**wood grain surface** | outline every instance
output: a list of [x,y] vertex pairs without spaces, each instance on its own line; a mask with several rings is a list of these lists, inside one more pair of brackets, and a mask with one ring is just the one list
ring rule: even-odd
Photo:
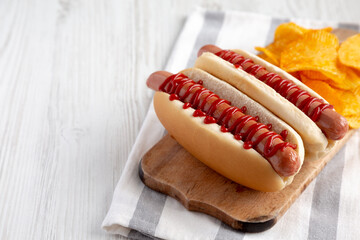
[[110,205],[114,189],[142,123],[153,93],[145,87],[145,79],[151,72],[163,68],[186,17],[197,6],[215,10],[224,10],[228,9],[257,12],[275,16],[341,21],[360,21],[360,2],[356,0],[314,1],[279,0],[270,2],[265,0],[248,1],[162,0],[149,1],[145,0],[110,0],[106,1],[86,0],[4,0],[0,2],[0,131],[0,239],[117,239],[121,237],[104,233],[100,226]]

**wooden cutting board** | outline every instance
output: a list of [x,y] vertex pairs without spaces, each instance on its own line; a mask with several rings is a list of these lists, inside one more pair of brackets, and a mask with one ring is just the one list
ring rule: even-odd
[[[219,219],[233,228],[246,232],[260,232],[271,228],[286,211],[324,167],[343,146],[356,130],[351,130],[347,134],[327,155],[322,158],[315,161],[307,161],[305,160],[300,172],[295,176],[293,183],[288,186],[281,191],[270,193],[261,192],[246,188],[220,175],[199,161],[179,145],[174,139],[167,135],[145,154],[139,166],[139,175],[144,184],[152,189],[170,196],[180,201],[188,210],[202,212]],[[357,32],[341,29],[335,29],[333,32],[337,35],[340,41],[344,40]]]
[[342,147],[354,132],[352,129],[325,157],[316,161],[305,161],[300,172],[295,177],[293,183],[288,186],[281,191],[268,193],[256,191],[242,186],[222,176],[206,166],[195,158],[177,143],[174,139],[167,135],[145,154],[139,166],[139,175],[144,184],[152,189],[168,195],[180,201],[188,210],[206,213],[219,219],[233,228],[246,232],[260,232],[271,228],[305,189],[331,159]]

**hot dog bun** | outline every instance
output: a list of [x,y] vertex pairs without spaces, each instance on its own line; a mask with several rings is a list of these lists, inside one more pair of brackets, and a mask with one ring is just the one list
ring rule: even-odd
[[[204,117],[193,117],[194,109],[191,108],[183,109],[183,103],[177,100],[169,101],[169,94],[162,92],[156,92],[154,98],[154,107],[158,118],[171,135],[188,151],[194,156],[208,166],[224,176],[238,183],[253,189],[264,191],[277,191],[282,189],[287,185],[292,182],[293,176],[285,177],[280,176],[263,156],[253,149],[244,149],[242,141],[234,139],[234,135],[228,132],[221,132],[218,124],[204,124]],[[278,133],[285,129],[288,133],[286,140],[297,145],[296,151],[302,164],[304,157],[304,150],[301,137],[289,126],[263,107],[233,87],[209,74],[199,69],[187,69],[181,72],[195,81],[202,80],[204,87],[214,92],[221,97],[231,101],[234,106],[240,107],[246,105],[248,110],[247,113],[252,115],[259,116],[260,121],[266,124],[270,123],[273,127],[272,130]]]
[[[306,151],[306,159],[317,159],[326,153],[335,145],[336,141],[329,140],[315,123],[298,108],[266,84],[243,70],[235,67],[232,63],[226,61],[212,53],[208,52],[203,52],[200,57],[196,60],[195,66],[227,82],[238,89],[242,91],[268,109],[295,129],[299,133],[303,140]],[[298,80],[289,74],[275,66],[252,54],[245,51],[236,49],[231,51],[235,52],[247,58],[250,58],[253,62],[266,68],[267,70],[277,74],[282,77],[291,81],[296,84],[299,88],[305,90],[312,96],[325,100],[318,94]]]

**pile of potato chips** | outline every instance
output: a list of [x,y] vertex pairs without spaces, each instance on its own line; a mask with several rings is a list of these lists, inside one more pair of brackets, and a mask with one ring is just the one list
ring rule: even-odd
[[351,128],[360,128],[360,34],[354,35],[340,44],[338,39],[335,35],[331,33],[332,28],[326,28],[317,30],[307,29],[299,26],[294,23],[286,23],[278,26],[275,33],[274,42],[264,48],[256,46],[256,50],[262,52],[259,56],[273,64],[292,74],[323,97],[334,106],[336,110],[347,119]]

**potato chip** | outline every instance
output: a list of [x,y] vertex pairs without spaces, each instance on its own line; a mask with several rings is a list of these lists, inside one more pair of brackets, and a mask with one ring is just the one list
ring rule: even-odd
[[354,128],[355,129],[360,127],[360,114],[354,114],[356,115],[351,115],[346,117],[347,120],[350,127],[350,128]]
[[308,78],[303,74],[299,74],[301,75],[301,80],[309,87],[318,93],[324,98],[331,104],[333,105],[337,112],[345,117],[348,121],[350,128],[356,128],[360,127],[360,99],[359,95],[351,91],[345,90],[336,89],[332,88],[329,84],[324,81],[319,81]]
[[321,73],[322,72],[311,70],[302,70],[304,71],[300,71],[301,75],[306,76],[306,78],[314,80],[321,80],[325,81],[330,79],[329,78]]
[[256,47],[255,49],[262,52],[275,63],[278,63],[274,65],[280,66],[279,65],[280,55],[283,50],[292,42],[296,40],[300,37],[308,30],[295,24],[296,23],[285,23],[278,26],[275,32],[274,37],[274,42],[265,48],[260,47]]
[[329,84],[324,81],[317,81],[309,78],[305,75],[301,73],[300,75],[301,77],[301,81],[309,87],[319,94],[331,104],[334,105],[335,109],[340,112],[344,110],[344,108],[339,97],[340,97],[339,91],[338,91],[330,86]]
[[[295,23],[289,22],[291,23],[285,23],[278,26],[275,32],[274,37],[274,43],[270,44],[265,48],[260,47],[256,47],[257,50],[263,52],[267,57],[271,58],[273,62],[278,63],[280,59],[280,55],[283,50],[292,42],[298,39],[305,33],[312,30],[310,30],[297,25]],[[329,32],[333,29],[331,27],[328,27],[321,30],[328,32]]]
[[280,67],[288,72],[301,71],[305,70],[320,71],[324,75],[332,79],[337,85],[345,79],[346,74],[340,71],[339,70],[336,63],[337,56],[338,40],[335,35],[322,30],[314,31],[312,30],[307,32],[299,39],[293,42],[281,53],[280,62]]
[[338,52],[339,54],[339,59],[341,63],[347,66],[355,68],[359,70],[360,70],[360,34],[358,34],[351,37],[350,37],[344,42],[341,45]]
[[309,30],[307,29],[302,27],[292,22],[288,23],[284,23],[279,25],[275,31],[274,38],[274,42],[276,42],[278,40],[288,39],[286,40],[290,42],[296,40],[300,37],[306,32]]
[[333,30],[333,28],[331,27],[326,27],[322,29],[319,29],[327,32],[332,32]]
[[279,25],[275,31],[274,38],[274,42],[281,40],[287,39],[289,42],[297,40],[299,38],[305,33],[309,31],[318,31],[331,32],[333,28],[329,27],[328,27],[321,29],[316,30],[312,29],[307,29],[296,24],[292,22],[288,23],[284,23]]
[[[339,88],[346,89],[355,89],[359,87],[360,85],[360,73],[357,71],[349,67],[343,66],[339,66],[339,69],[347,74],[343,82]],[[346,88],[342,86],[347,86],[350,88]]]
[[[267,59],[264,59],[267,61],[273,64],[274,65],[279,66],[279,61],[278,56],[269,50],[265,48],[261,47],[255,47],[256,50],[261,52],[265,55]],[[263,56],[262,56],[258,55],[263,58],[265,57]]]
[[[261,57],[266,60],[269,59],[272,64],[279,66],[280,56],[280,52],[281,54],[282,49],[280,49],[275,45],[277,44],[271,44],[266,47],[267,48],[259,47],[255,47],[256,50],[264,53],[258,56]],[[267,59],[264,58],[265,55]]]
[[356,88],[360,85],[360,74],[357,74],[355,70],[351,68],[341,64],[338,60],[334,65],[334,66],[333,70],[337,72],[336,74],[328,72],[321,72],[330,79],[326,80],[328,81],[330,85],[336,88],[341,89],[348,90]]

